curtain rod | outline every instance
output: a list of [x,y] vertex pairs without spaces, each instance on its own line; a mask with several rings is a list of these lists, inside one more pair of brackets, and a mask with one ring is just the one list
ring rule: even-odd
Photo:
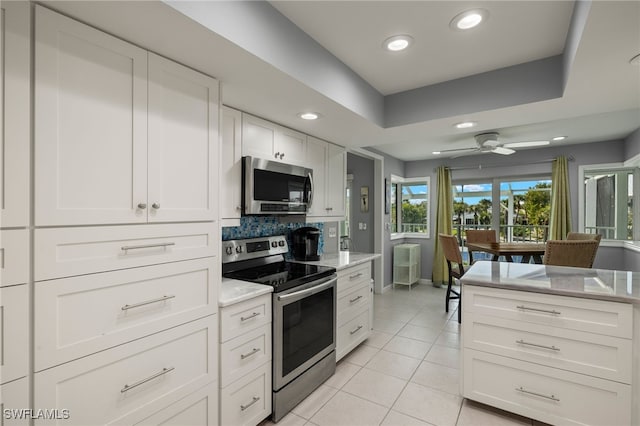
[[[478,166],[474,166],[456,167],[449,168],[450,171],[467,170],[471,170],[476,169],[480,170],[484,168],[509,167],[516,167],[528,165],[533,164],[539,164],[550,163],[556,160],[554,157],[549,159],[541,160],[537,161],[518,164],[492,164],[486,165],[478,164]],[[573,161],[576,159],[572,156],[567,157],[567,161]],[[437,172],[437,168],[434,168],[434,172]]]

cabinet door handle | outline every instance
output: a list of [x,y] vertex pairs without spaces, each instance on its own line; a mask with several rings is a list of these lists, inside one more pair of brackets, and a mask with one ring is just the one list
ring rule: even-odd
[[523,345],[531,346],[536,347],[547,349],[555,351],[560,351],[560,349],[552,345],[553,346],[549,346],[532,343],[526,342],[524,340],[520,339],[521,340],[516,340],[516,343]]
[[355,330],[350,331],[350,335],[352,335],[356,333],[361,329],[364,327],[361,325],[360,325],[354,329]]
[[132,305],[127,304],[121,307],[121,310],[125,311],[131,309],[155,303],[163,302],[165,301],[177,297],[174,295],[166,295],[159,298],[147,301],[140,302],[135,304],[130,304]]
[[358,278],[363,275],[362,273],[359,273],[349,276],[349,279],[352,280]]
[[327,207],[326,209],[327,211],[331,211],[334,209],[331,207]]
[[243,360],[255,354],[261,350],[258,348],[253,348],[249,353],[245,354],[241,354],[241,359]]
[[160,208],[160,204],[158,203],[153,203],[152,206],[153,209],[158,209]]
[[284,154],[286,153],[281,153],[280,156],[281,161],[284,157],[286,155]]
[[278,159],[280,155],[280,152],[276,152],[274,155],[275,158]]
[[242,321],[246,321],[255,317],[261,314],[257,312],[253,312],[252,314],[246,317],[241,317],[240,320]]
[[562,313],[561,312],[554,310],[547,310],[535,308],[527,307],[523,305],[519,305],[515,307],[518,309],[532,311],[538,312],[547,313],[555,315],[559,315]]
[[356,297],[357,298],[351,299],[349,301],[349,303],[354,303],[363,297],[364,296],[360,295]]
[[147,208],[147,204],[145,203],[140,203],[136,206],[140,209],[145,209]]
[[554,396],[556,395],[546,395],[539,393],[531,391],[525,390],[522,386],[514,389],[517,391],[528,394],[544,398],[558,402],[560,401],[559,399]]
[[166,242],[168,243],[149,244],[145,245],[127,246],[122,246],[120,250],[124,251],[142,249],[164,247],[174,246],[176,244],[173,242]]
[[130,385],[126,384],[124,386],[121,390],[121,393],[124,393],[134,388],[139,386],[152,380],[168,373],[174,370],[176,368],[172,367],[166,367],[161,370],[161,371],[141,380]]
[[244,411],[253,405],[260,400],[260,397],[258,397],[254,396],[251,402],[245,405],[240,405],[241,411]]

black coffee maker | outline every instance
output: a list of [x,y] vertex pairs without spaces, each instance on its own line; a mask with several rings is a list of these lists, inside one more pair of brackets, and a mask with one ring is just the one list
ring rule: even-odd
[[319,249],[320,230],[314,227],[303,227],[292,231],[292,243],[293,255],[296,260],[310,261],[315,260],[320,260]]

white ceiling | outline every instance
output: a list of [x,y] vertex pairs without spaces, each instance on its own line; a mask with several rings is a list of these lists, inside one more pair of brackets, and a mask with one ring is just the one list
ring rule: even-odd
[[[568,135],[568,139],[555,145],[622,139],[640,126],[640,66],[629,65],[629,59],[640,52],[640,1],[593,1],[583,21],[571,17],[576,3],[568,1],[349,1],[208,2],[168,1],[89,1],[49,1],[45,5],[221,79],[224,103],[327,140],[350,147],[372,147],[403,160],[434,158],[432,151],[476,146],[472,135],[485,131],[499,131],[501,142],[547,139],[557,135]],[[513,65],[524,64],[562,54],[569,65],[562,84],[537,82],[538,73],[518,74],[541,86],[539,99],[525,97],[498,83],[466,97],[460,88]],[[465,33],[450,30],[449,22],[458,12],[480,6],[491,13],[485,25]],[[405,53],[388,53],[381,48],[382,41],[393,34],[412,34],[415,42]],[[308,109],[320,112],[324,117],[314,122],[302,122],[295,114]],[[477,128],[457,131],[452,124],[468,119],[479,122]],[[388,121],[393,110],[407,114],[406,124]],[[416,101],[421,107],[412,113],[405,99]],[[567,44],[567,35],[574,36],[575,45]]]

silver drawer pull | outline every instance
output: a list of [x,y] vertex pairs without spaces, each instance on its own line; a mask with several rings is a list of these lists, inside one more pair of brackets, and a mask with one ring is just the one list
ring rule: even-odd
[[130,305],[128,304],[121,307],[121,310],[125,311],[131,309],[155,303],[163,302],[165,301],[177,297],[174,295],[166,295],[159,298]]
[[252,401],[246,405],[240,405],[241,411],[244,411],[253,405],[260,400],[260,397],[253,396]]
[[121,249],[123,251],[134,250],[139,249],[156,248],[160,247],[164,248],[166,247],[173,246],[176,244],[173,242],[170,242],[166,243],[150,244],[146,245],[126,246],[122,246]]
[[363,297],[364,296],[360,295],[356,297],[357,298],[351,299],[349,301],[350,303],[354,303]]
[[131,385],[125,384],[123,388],[121,389],[121,393],[124,393],[134,388],[139,386],[152,380],[168,373],[174,370],[176,368],[172,367],[167,367],[169,368],[164,368],[159,372],[147,378],[141,380]]
[[522,387],[518,387],[520,388],[515,388],[515,390],[524,393],[540,397],[558,402],[561,400],[557,399],[554,394],[550,395],[550,396],[531,391],[526,390]]
[[364,327],[361,325],[360,324],[357,328],[351,331],[350,330],[350,335],[352,335],[356,333],[361,329]]
[[348,278],[351,280],[358,278],[363,275],[362,273],[358,273],[353,275],[352,275]]
[[257,312],[253,312],[252,314],[246,317],[240,317],[241,322],[242,321],[246,321],[255,317],[261,314]]
[[559,315],[562,313],[554,310],[547,310],[535,308],[527,307],[523,305],[519,305],[515,307],[518,309],[538,312],[547,313],[555,315]]
[[331,211],[334,209],[331,207],[327,207],[326,209],[327,211]]
[[258,348],[253,348],[252,351],[246,354],[241,354],[241,359],[243,360],[255,354],[261,350]]
[[554,346],[549,346],[532,343],[526,342],[525,341],[521,339],[522,340],[516,340],[516,343],[523,345],[531,346],[536,347],[552,350],[556,351],[560,351],[560,349]]

